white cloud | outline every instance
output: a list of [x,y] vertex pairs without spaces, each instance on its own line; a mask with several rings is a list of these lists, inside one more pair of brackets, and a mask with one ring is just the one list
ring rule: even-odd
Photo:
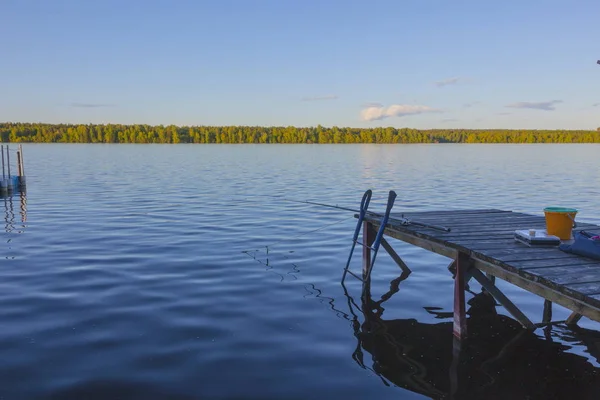
[[400,117],[409,115],[413,115],[425,113],[439,112],[439,110],[427,106],[419,105],[390,105],[389,107],[385,107],[379,104],[375,104],[365,108],[361,111],[360,116],[363,121],[381,120],[390,117]]
[[562,103],[562,100],[550,100],[552,101],[536,102],[519,102],[507,105],[506,107],[510,108],[531,109],[536,109],[540,110],[551,111],[555,110],[555,104]]
[[458,77],[455,77],[447,79],[440,81],[434,82],[434,84],[438,87],[444,87],[444,86],[457,84],[460,80],[460,78]]

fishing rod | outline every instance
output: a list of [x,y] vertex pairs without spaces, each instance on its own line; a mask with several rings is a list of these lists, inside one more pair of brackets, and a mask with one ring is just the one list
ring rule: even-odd
[[[306,204],[341,210],[357,213],[360,213],[360,210],[328,204],[310,201],[289,199],[279,195],[278,196],[270,195],[248,195],[247,197],[263,197],[302,204]],[[403,216],[401,217],[393,217],[394,221],[400,222],[403,226],[411,225],[439,230],[450,233],[451,229],[443,226],[434,225],[416,221]],[[372,212],[373,211],[366,211],[366,214],[377,217],[383,217],[384,214]],[[249,202],[254,202],[254,200],[248,200],[247,198],[242,201]]]
[[[399,218],[397,217],[391,217],[395,221],[399,221],[403,226],[412,225],[439,230],[450,233],[451,229],[443,226],[429,224],[412,220],[403,216]],[[308,201],[295,200],[280,197],[279,199],[286,201],[313,205],[353,212],[360,213],[360,210],[357,210],[340,206]],[[366,211],[366,213],[372,216],[383,217],[384,214],[377,213],[369,211]]]

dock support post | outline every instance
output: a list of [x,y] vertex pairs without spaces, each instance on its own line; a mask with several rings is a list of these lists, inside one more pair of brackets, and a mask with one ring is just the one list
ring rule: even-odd
[[17,152],[18,172],[18,183],[20,188],[24,188],[26,186],[26,182],[24,170],[23,152],[21,143],[20,145],[19,143],[19,148]]
[[452,399],[460,398],[459,393],[459,389],[464,386],[463,378],[462,357],[462,347],[460,339],[454,336],[453,341],[453,347],[452,360],[449,371],[450,385],[450,393]]
[[20,153],[17,149],[17,176],[21,176],[21,158]]
[[470,263],[470,257],[466,254],[459,252],[455,260],[456,272],[454,283],[454,312],[453,333],[456,339],[461,340],[466,338],[467,334],[466,314],[465,297],[465,279]]
[[552,317],[552,302],[548,300],[545,300],[544,302],[543,317],[542,322],[545,323],[551,323]]
[[0,145],[0,149],[2,166],[2,177],[0,180],[0,192],[3,194],[8,191],[8,182],[6,179],[5,170],[4,149],[4,145]]
[[370,297],[370,271],[372,267],[371,262],[371,248],[375,240],[376,233],[371,222],[363,221],[363,250],[362,254],[363,260],[362,276],[363,280],[363,289],[362,293],[363,301]]
[[401,269],[404,275],[404,273],[410,273],[411,271],[410,269],[397,253],[395,251],[389,243],[382,236],[381,240],[381,244],[388,253]]
[[582,315],[576,312],[573,312],[567,319],[565,322],[567,325],[577,325],[577,324],[582,317]]
[[9,147],[10,146],[6,145],[6,156],[7,160],[6,162],[8,175],[7,184],[7,188],[8,192],[12,192],[13,190],[13,182],[11,177],[10,164],[10,158]]
[[544,335],[547,340],[550,341],[552,340],[551,334],[552,328],[552,302],[546,299],[545,298],[544,305],[542,323],[547,325],[543,329],[544,331]]
[[10,164],[10,158],[9,147],[7,144],[6,148],[7,164],[7,169],[8,175],[9,181],[11,177]]
[[4,152],[4,145],[1,145],[0,147],[1,151],[2,167],[2,179],[4,180],[6,176],[5,175],[5,169]]

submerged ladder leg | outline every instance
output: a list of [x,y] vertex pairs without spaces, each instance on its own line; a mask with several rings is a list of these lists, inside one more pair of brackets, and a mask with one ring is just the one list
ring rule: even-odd
[[[389,217],[392,208],[397,194],[393,191],[389,191],[388,201],[385,214],[381,222],[379,229],[372,245],[368,243],[363,248],[363,291],[362,295],[363,299],[370,297],[370,277],[383,236]],[[368,259],[372,249],[373,254],[372,258]]]
[[[363,195],[361,202],[360,211],[358,220],[353,237],[353,241],[349,256],[344,270],[342,278],[342,282],[344,282],[351,260],[360,232],[364,219],[366,213],[372,196],[372,192],[369,188]],[[366,244],[369,246],[372,244]]]
[[369,273],[372,268],[371,257],[373,247],[372,247],[376,237],[375,231],[372,224],[364,220],[363,235],[363,243],[364,241],[362,256],[362,279],[358,278],[362,281],[362,293],[361,298],[364,304],[370,296],[370,280],[368,279]]
[[544,334],[545,338],[549,341],[552,341],[551,335],[552,327],[552,302],[546,299],[545,299],[544,303],[543,314],[543,318],[542,323],[546,325],[544,328]]
[[[342,278],[343,285],[347,272],[363,282],[363,290],[362,294],[363,300],[368,295],[370,288],[370,275],[380,246],[385,240],[383,237],[386,226],[389,220],[390,213],[397,195],[393,190],[389,192],[386,210],[381,222],[378,232],[374,234],[373,223],[364,220],[372,194],[371,190],[367,190],[363,196],[358,222],[354,234],[352,247],[344,271]],[[363,264],[362,279],[348,269],[349,267],[353,252],[357,243],[363,247]],[[385,242],[384,247],[403,270],[408,268],[387,242]],[[363,228],[363,243],[358,242],[361,224]]]
[[371,272],[376,259],[379,247],[383,238],[384,233],[386,226],[388,222],[390,213],[397,195],[394,191],[390,191],[388,196],[388,200],[385,213],[376,236],[372,247],[373,255],[367,272],[366,279],[370,279]]
[[542,322],[548,324],[552,323],[552,302],[548,300],[545,300],[544,303],[543,313],[543,317]]

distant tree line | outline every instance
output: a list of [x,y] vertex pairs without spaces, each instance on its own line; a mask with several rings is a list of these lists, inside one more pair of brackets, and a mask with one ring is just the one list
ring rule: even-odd
[[436,129],[424,130],[405,128],[370,128],[366,129],[342,127],[290,127],[224,126],[175,126],[125,125],[115,124],[99,125],[91,124],[83,125],[32,123],[0,123],[0,141],[5,142],[81,143],[258,143],[341,143],[509,143],[600,143],[600,130],[516,130],[494,129],[481,130],[475,129]]

